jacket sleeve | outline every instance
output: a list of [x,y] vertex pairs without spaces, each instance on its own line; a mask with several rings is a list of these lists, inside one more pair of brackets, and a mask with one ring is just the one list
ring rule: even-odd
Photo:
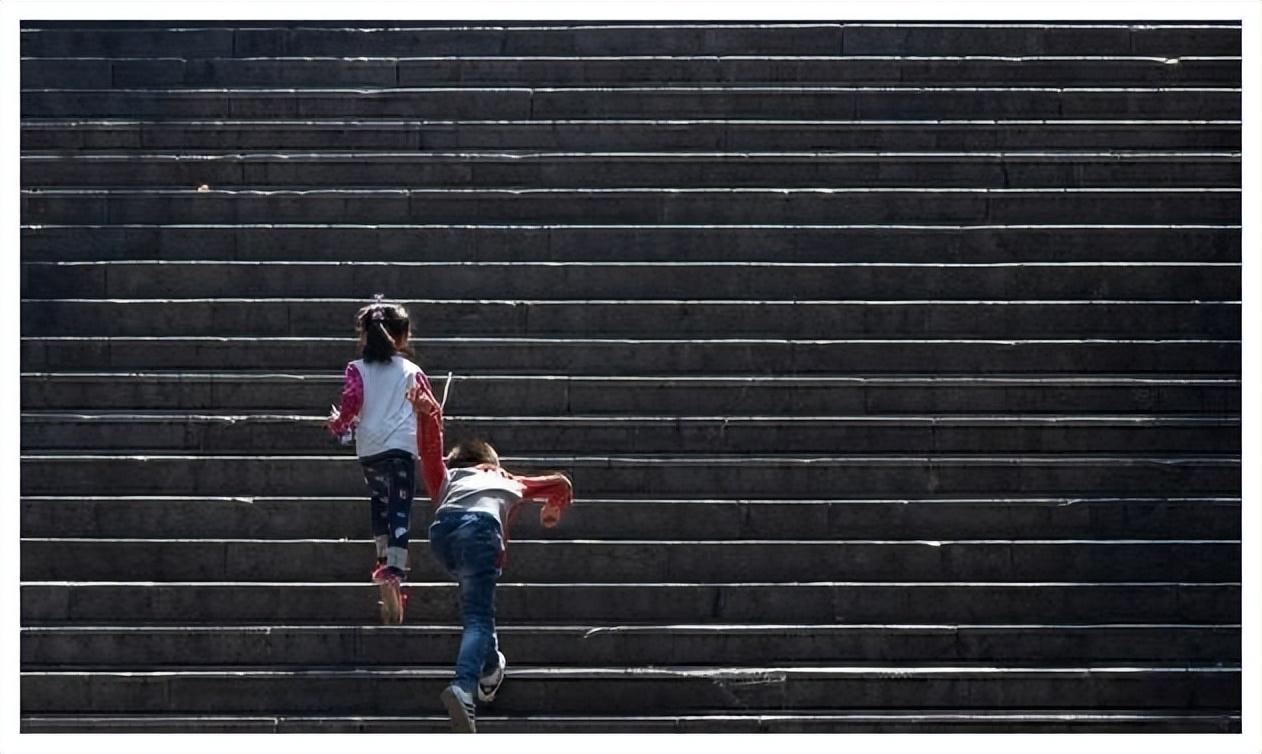
[[[441,408],[434,398],[431,411],[417,409],[417,419],[418,455],[420,460],[421,474],[431,501],[435,506],[440,503],[438,497],[447,474],[443,455],[443,417]],[[417,372],[416,385],[433,400],[433,395],[428,382],[422,373]]]
[[416,381],[417,385],[423,387],[430,395],[434,395],[432,385],[424,371],[418,371],[416,374]]
[[332,435],[339,436],[343,433],[352,425],[362,409],[363,399],[363,384],[362,377],[353,364],[347,364],[344,375],[344,382],[340,402],[338,417],[327,424],[328,428]]
[[538,476],[513,476],[523,487],[522,500],[531,500],[542,501],[547,505],[564,508],[572,504],[573,500],[573,492],[572,483],[565,475],[557,473]]

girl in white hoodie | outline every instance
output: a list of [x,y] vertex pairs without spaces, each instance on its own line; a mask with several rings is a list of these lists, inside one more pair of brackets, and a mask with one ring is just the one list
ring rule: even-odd
[[[370,494],[371,526],[376,545],[376,562],[370,578],[381,587],[386,622],[401,623],[405,596],[400,589],[407,572],[412,500],[415,494],[418,447],[418,417],[407,394],[416,389],[432,395],[430,383],[422,369],[409,358],[410,323],[405,307],[377,301],[359,310],[356,320],[363,357],[346,364],[340,408],[334,408],[326,423],[333,436],[344,437],[353,430],[355,446]],[[441,448],[441,434],[436,439]]]

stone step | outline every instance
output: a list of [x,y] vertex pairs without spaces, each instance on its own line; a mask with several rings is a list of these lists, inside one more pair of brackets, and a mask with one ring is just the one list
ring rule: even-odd
[[[652,494],[664,496],[765,497],[811,500],[843,490],[854,496],[992,495],[1237,496],[1241,486],[1241,464],[1239,456],[1145,455],[987,455],[896,456],[892,455],[806,457],[786,456],[581,456],[515,457],[505,448],[504,466],[519,473],[555,468],[571,474],[579,498]],[[169,495],[216,496],[347,496],[364,494],[363,474],[351,448],[329,456],[23,455],[21,459],[21,490],[23,495],[67,495],[80,494],[147,495],[158,489]]]
[[[582,714],[667,714],[753,708],[804,710],[836,707],[838,698],[848,700],[848,707],[870,709],[961,705],[979,708],[1024,707],[1065,707],[1089,701],[1092,706],[1198,709],[1230,709],[1241,704],[1240,666],[1182,666],[1010,668],[867,666],[711,668],[510,668],[494,707],[497,713],[521,715],[539,712]],[[450,667],[402,669],[194,670],[145,672],[75,671],[25,672],[21,673],[21,712],[26,713],[184,713],[249,714],[261,709],[287,714],[332,713],[416,714],[418,705],[430,715],[443,712],[437,695],[450,681]]]
[[[1240,583],[927,583],[837,582],[782,584],[536,584],[501,581],[496,591],[497,623],[607,624],[672,622],[721,624],[763,622],[771,615],[780,623],[1155,623],[1234,624],[1240,623]],[[21,584],[21,622],[23,626],[131,624],[182,625],[378,623],[378,589],[365,579],[363,583],[274,583],[34,582]],[[451,583],[430,584],[410,583],[407,624],[455,623],[458,619],[457,587]]]
[[[1225,625],[834,625],[497,626],[500,645],[513,667],[534,665],[599,666],[614,657],[627,665],[702,665],[827,662],[933,662],[1071,663],[1112,661],[1205,663],[1240,661],[1240,627]],[[443,665],[456,657],[461,633],[460,625],[351,626],[257,626],[234,627],[174,626],[45,627],[21,629],[21,668],[26,671],[87,668],[150,669],[209,666],[328,667],[347,664],[359,667],[398,667],[402,657],[410,665]]]
[[[803,713],[641,716],[555,716],[534,714],[512,718],[494,714],[478,714],[479,731],[507,733],[704,733],[1073,733],[1240,733],[1241,722],[1238,710],[1213,712],[1096,710],[1008,710],[1000,711],[907,711]],[[171,715],[30,715],[19,718],[22,733],[110,732],[127,733],[268,733],[291,732],[320,733],[444,733],[450,730],[448,716],[280,716]]]
[[[511,372],[556,375],[708,375],[722,374],[798,376],[890,373],[949,374],[1060,373],[1074,375],[1114,373],[1150,376],[1154,373],[1233,377],[1240,373],[1240,341],[1199,339],[993,340],[940,339],[848,340],[731,339],[680,339],[676,340],[481,338],[413,338],[411,345],[423,366],[438,375],[442,365],[458,365],[463,373]],[[337,366],[360,356],[354,338],[264,338],[22,337],[20,362],[25,371],[87,370],[220,369],[228,367],[256,370],[339,370]]]
[[139,154],[23,154],[20,177],[25,187],[196,187],[237,188],[257,186],[337,187],[452,187],[610,188],[663,186],[728,188],[777,186],[790,187],[1021,187],[1240,186],[1241,177],[1239,152],[1192,153],[890,153],[784,152],[634,153],[630,152],[538,153],[361,153],[200,154],[147,152]]
[[[787,332],[801,338],[932,336],[977,338],[1016,337],[1241,337],[1241,308],[1236,301],[1146,301],[1140,300],[990,301],[772,300],[765,298],[747,301],[656,300],[648,301],[605,299],[553,301],[538,300],[453,299],[405,301],[415,331],[448,335],[536,337],[650,337],[662,333],[708,337],[772,337]],[[353,299],[136,299],[37,299],[20,301],[21,333],[26,336],[328,336],[342,333],[364,301]],[[1175,267],[1189,272],[1169,294],[1195,298],[1188,276],[1227,295],[1240,295],[1234,268]],[[1137,286],[1162,284],[1153,273],[1171,268],[1127,267],[1137,273],[1117,278],[1115,268],[1089,267],[1095,274],[1088,292],[1124,286],[1135,296]],[[619,285],[621,293],[634,294],[631,280],[644,279],[635,268],[607,272],[585,283],[596,286]],[[75,276],[41,275],[27,293],[45,296],[47,287],[76,286]],[[846,284],[860,285],[861,274],[842,277],[808,274],[801,281],[833,282],[843,292]],[[140,295],[160,292],[151,288],[167,287],[168,279],[134,280]],[[521,262],[509,271],[518,285],[528,286],[530,266]],[[181,283],[198,287],[213,283],[194,267]],[[268,275],[270,281],[298,283],[309,276]],[[883,268],[886,274],[870,281],[879,284],[908,269]],[[775,276],[765,274],[748,284],[776,284]],[[693,271],[674,267],[663,279]],[[117,281],[116,268],[106,271],[111,286]],[[723,267],[714,268],[719,279],[707,282],[722,283]],[[1013,294],[1034,288],[1021,283]],[[571,294],[577,281],[563,285]]]
[[159,121],[124,116],[103,120],[90,118],[22,120],[21,146],[25,150],[195,149],[199,150],[358,149],[366,150],[519,149],[587,151],[651,150],[903,150],[1092,149],[1239,150],[1242,144],[1240,120],[1013,119],[787,120],[669,118],[665,119],[466,120],[450,121],[357,118],[349,120],[307,118],[251,120],[219,117],[206,121],[165,118]]
[[242,223],[462,223],[715,224],[738,223],[804,224],[817,223],[980,223],[1019,224],[1063,221],[1067,216],[1084,223],[1147,223],[1159,219],[1173,224],[1239,223],[1241,215],[1240,189],[1221,188],[1187,189],[1137,188],[1097,189],[922,189],[890,188],[824,189],[426,189],[200,190],[80,189],[23,190],[20,197],[24,224]]
[[[766,414],[798,415],[835,414],[871,415],[919,413],[956,414],[1036,414],[1085,413],[1174,415],[1192,413],[1238,415],[1241,409],[1240,380],[1223,378],[1147,377],[1029,375],[1021,377],[992,374],[974,377],[905,375],[793,377],[639,377],[617,376],[575,377],[462,374],[454,378],[445,409],[452,413],[554,416],[656,412],[660,414],[715,413],[733,417]],[[21,375],[20,397],[22,410],[123,411],[127,410],[308,411],[338,400],[344,377],[334,369],[317,373],[259,374],[240,372],[28,372]],[[446,379],[439,371],[433,379]]]
[[[823,581],[843,576],[852,581],[995,582],[1080,581],[1103,582],[1169,581],[1188,582],[1238,581],[1242,575],[1239,540],[959,540],[935,541],[859,540],[718,541],[543,541],[512,539],[503,579],[532,582],[666,583],[686,579],[697,583]],[[328,582],[365,580],[373,565],[374,547],[371,539],[345,540],[78,539],[51,538],[21,540],[21,578],[25,581],[61,581],[87,577],[100,581],[214,582]],[[415,505],[409,579],[420,582],[444,581],[449,575],[429,552],[423,535],[430,517]],[[533,505],[520,516],[534,515]]]
[[24,118],[112,117],[137,118],[388,118],[521,120],[705,118],[712,119],[836,119],[1072,118],[1238,119],[1242,116],[1240,87],[1120,87],[1008,86],[986,87],[918,86],[656,86],[636,87],[529,87],[243,88],[21,89],[20,110]]
[[[993,263],[984,264],[908,263],[809,264],[805,263],[403,262],[110,261],[106,262],[33,262],[21,264],[21,286],[26,298],[123,299],[216,297],[231,291],[240,309],[264,320],[251,306],[251,298],[342,298],[336,303],[313,302],[336,312],[337,327],[320,328],[325,336],[351,325],[369,290],[389,287],[423,298],[495,300],[509,290],[521,299],[576,301],[581,310],[589,300],[707,301],[724,300],[741,302],[740,308],[767,317],[759,301],[855,301],[867,320],[868,301],[959,300],[969,302],[1097,300],[1116,301],[1239,302],[1241,289],[1240,264],[1207,262]],[[796,333],[795,327],[772,320],[771,331]],[[904,335],[918,335],[922,329],[904,320],[901,328]],[[971,312],[945,329],[966,329]],[[692,317],[693,312],[675,310],[677,318]],[[616,316],[624,321],[633,319],[625,310]]]
[[[1069,497],[908,497],[896,499],[824,499],[791,501],[736,499],[593,498],[581,494],[579,504],[567,511],[563,528],[545,529],[534,515],[520,515],[511,525],[511,536],[526,539],[763,539],[1019,539],[1033,536],[1060,538],[1240,539],[1241,505],[1238,497],[1163,498]],[[98,497],[87,495],[21,498],[21,537],[283,538],[302,537],[320,538],[369,537],[370,512],[365,489],[358,496],[290,498],[262,497]],[[421,504],[414,514],[429,515]]]
[[1016,23],[1008,24],[931,23],[805,23],[727,24],[672,22],[645,24],[571,24],[552,22],[517,28],[500,24],[434,26],[409,21],[413,28],[401,28],[380,22],[361,22],[346,28],[309,26],[260,28],[213,26],[190,28],[181,20],[179,28],[146,28],[128,23],[50,28],[24,21],[20,53],[26,57],[85,56],[135,56],[218,57],[413,55],[419,50],[432,55],[544,56],[573,55],[746,55],[753,49],[762,54],[807,55],[978,55],[1059,55],[1122,54],[1172,56],[1241,54],[1240,25],[1179,23],[1135,24]]
[[[1088,50],[1102,50],[1120,43],[1121,28],[1114,24],[966,23],[900,23],[847,23],[843,27],[843,51],[849,54],[878,54],[898,51],[902,54],[947,54],[973,48],[995,54],[1029,54],[1033,51],[1084,54]],[[1159,50],[1194,49],[1206,54],[1228,54],[1239,42],[1232,34],[1231,25],[1159,24],[1150,25],[1129,25],[1130,53],[1153,54]]]
[[[599,416],[506,416],[448,413],[445,418],[447,441],[476,437],[522,454],[649,453],[791,453],[828,454],[840,448],[862,449],[864,453],[925,454],[958,453],[1158,453],[1239,454],[1241,450],[1240,416],[1165,417],[1148,415],[856,416],[675,416],[626,414]],[[21,448],[23,452],[187,452],[235,454],[270,454],[283,447],[287,453],[328,454],[338,446],[324,427],[327,410],[315,415],[316,403],[303,414],[71,413],[23,412],[21,416]]]
[[268,224],[124,225],[43,225],[22,227],[21,253],[24,261],[163,260],[240,259],[254,261],[648,261],[885,262],[973,263],[1030,261],[1173,261],[1238,262],[1241,258],[1240,225],[975,225],[931,226],[885,225],[762,226],[406,225]]
[[859,56],[738,54],[734,55],[571,55],[559,56],[415,55],[416,49],[403,56],[343,57],[326,56],[184,57],[23,57],[20,78],[27,87],[87,87],[100,89],[163,86],[364,86],[368,87],[502,85],[510,86],[649,85],[667,81],[674,83],[749,84],[978,84],[1058,84],[1067,81],[1105,85],[1240,85],[1241,59],[1235,56],[1028,55],[1014,56],[964,55],[941,56],[863,55]]

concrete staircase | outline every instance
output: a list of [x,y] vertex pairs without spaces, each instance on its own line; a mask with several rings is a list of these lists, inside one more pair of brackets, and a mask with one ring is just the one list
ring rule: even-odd
[[479,724],[487,731],[1055,731],[1208,732],[1240,730],[1240,28],[1189,24],[476,24],[358,23],[181,25],[31,22],[22,32],[22,727],[24,731],[445,731],[438,692],[450,674],[458,635],[454,590],[417,541],[407,624],[378,626],[365,495],[354,457],[326,437],[318,417],[337,396],[356,309],[377,290],[410,305],[420,363],[433,375],[455,370],[448,436],[487,436],[518,470],[561,468],[573,473],[580,502],[556,531],[519,519],[497,603],[510,678]]

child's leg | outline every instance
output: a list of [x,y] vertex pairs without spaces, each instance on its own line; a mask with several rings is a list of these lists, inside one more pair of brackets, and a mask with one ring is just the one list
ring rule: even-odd
[[378,562],[385,560],[389,537],[388,504],[389,492],[388,473],[383,462],[378,461],[370,464],[364,464],[364,472],[365,480],[370,492],[371,531],[374,537]]
[[494,601],[492,596],[491,611],[490,610],[491,619],[491,634],[489,647],[479,674],[480,678],[494,671],[498,666],[498,639],[494,619]]
[[495,629],[494,591],[500,572],[497,563],[500,546],[500,532],[493,518],[472,513],[452,534],[452,558],[456,566],[455,575],[460,584],[463,633],[456,664],[456,685],[471,694],[475,693],[478,679],[482,676],[488,663],[493,667],[496,661],[497,641]]
[[391,458],[386,468],[387,490],[387,534],[386,551],[387,565],[403,571],[407,569],[410,534],[410,516],[415,484],[415,461],[410,458]]

